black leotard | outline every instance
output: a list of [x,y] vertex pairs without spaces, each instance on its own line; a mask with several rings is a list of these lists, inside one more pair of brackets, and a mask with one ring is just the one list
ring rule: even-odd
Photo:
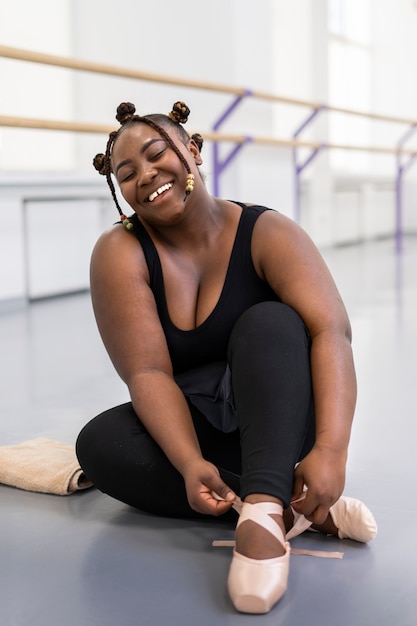
[[145,228],[135,214],[131,219],[135,225],[133,231],[142,246],[150,275],[150,285],[156,301],[159,317],[166,337],[174,372],[176,374],[210,363],[227,361],[227,348],[230,335],[237,320],[244,311],[254,304],[265,301],[281,301],[268,284],[257,276],[252,260],[251,249],[252,232],[257,219],[268,208],[260,206],[248,206],[238,203],[242,207],[242,211],[221,295],[214,309],[204,322],[192,330],[181,330],[172,323],[167,307],[161,263],[155,246]]

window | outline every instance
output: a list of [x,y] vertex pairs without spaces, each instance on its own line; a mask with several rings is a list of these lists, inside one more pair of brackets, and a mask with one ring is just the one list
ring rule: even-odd
[[[28,118],[72,119],[72,77],[69,70],[0,57],[0,83],[2,87],[0,98],[0,114]],[[65,56],[70,56],[70,0],[21,0],[17,3],[9,2],[0,5],[0,39],[3,45]],[[0,126],[0,169],[8,171],[64,171],[72,168],[74,159],[73,152],[73,138],[70,133],[38,130],[19,129]]]
[[[371,111],[371,47],[370,0],[328,0],[328,30],[329,34],[328,51],[329,75],[329,105],[362,111]],[[329,142],[346,145],[371,145],[371,120],[365,117],[329,112]],[[345,150],[331,150],[330,155],[330,164],[336,170],[342,170],[354,173],[369,169],[371,161],[371,153]]]

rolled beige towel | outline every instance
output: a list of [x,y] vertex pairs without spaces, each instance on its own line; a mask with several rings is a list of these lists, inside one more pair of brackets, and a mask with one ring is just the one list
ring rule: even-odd
[[36,438],[17,445],[5,446],[0,446],[0,483],[26,490],[59,495],[68,495],[76,491],[93,486],[83,472],[78,462],[73,445],[68,444],[46,438]]

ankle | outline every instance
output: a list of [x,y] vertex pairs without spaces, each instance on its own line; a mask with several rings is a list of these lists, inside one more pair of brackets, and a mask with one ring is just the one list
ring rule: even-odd
[[[245,505],[257,507],[259,505],[267,516],[277,524],[277,533],[273,531],[273,534],[262,525],[250,519],[246,519],[242,522],[238,524],[236,531],[236,551],[245,556],[254,559],[268,559],[282,556],[286,552],[285,543],[285,526],[282,514],[282,503],[276,498],[259,494],[252,494],[245,499]],[[277,538],[277,534],[282,536],[282,542]]]
[[[242,523],[236,531],[236,551],[244,556],[255,559],[264,559],[273,558],[281,556],[285,553],[285,546],[281,543],[267,531],[255,523],[248,520]],[[282,525],[277,521],[278,527]]]
[[268,502],[275,503],[283,507],[283,501],[280,499],[275,497],[268,494],[252,493],[244,498],[244,502],[249,502],[247,503],[254,504],[264,502]]
[[244,500],[245,503],[254,504],[260,504],[267,503],[276,504],[277,508],[272,506],[270,511],[268,513],[271,518],[276,522],[285,537],[286,531],[286,526],[285,519],[283,516],[284,511],[283,508],[283,501],[276,497],[272,496],[268,494],[256,493],[252,493],[245,497]]
[[311,528],[318,531],[319,532],[330,535],[338,536],[338,530],[334,523],[332,518],[330,513],[324,523],[319,525],[314,523],[311,527]]
[[283,511],[283,516],[285,527],[286,532],[288,532],[294,525],[294,521],[295,519],[293,511],[292,512],[291,506]]

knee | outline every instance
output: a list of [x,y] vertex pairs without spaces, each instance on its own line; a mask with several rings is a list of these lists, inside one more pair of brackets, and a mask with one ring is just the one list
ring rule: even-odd
[[281,346],[283,342],[297,343],[300,342],[305,346],[309,346],[309,334],[302,319],[294,309],[287,305],[280,302],[266,301],[255,305],[246,310],[238,320],[232,332],[229,347],[233,351],[233,347],[242,343],[246,344],[249,342],[255,341],[258,345],[263,344],[269,345],[278,341]]
[[75,449],[77,458],[81,468],[85,468],[86,459],[90,456],[90,452],[94,445],[94,440],[95,436],[93,431],[95,431],[94,424],[95,420],[93,419],[84,426],[80,432],[76,440]]
[[85,425],[80,432],[77,438],[75,446],[76,455],[80,466],[87,475],[91,476],[92,470],[97,464],[97,457],[100,452],[100,445],[98,442],[100,435],[100,426],[98,416]]
[[114,448],[121,447],[125,439],[128,439],[131,428],[139,425],[131,403],[125,403],[101,413],[85,425],[78,435],[76,442],[76,454],[81,467],[87,474],[87,468],[91,472],[92,467],[106,462],[109,454],[111,454]]

